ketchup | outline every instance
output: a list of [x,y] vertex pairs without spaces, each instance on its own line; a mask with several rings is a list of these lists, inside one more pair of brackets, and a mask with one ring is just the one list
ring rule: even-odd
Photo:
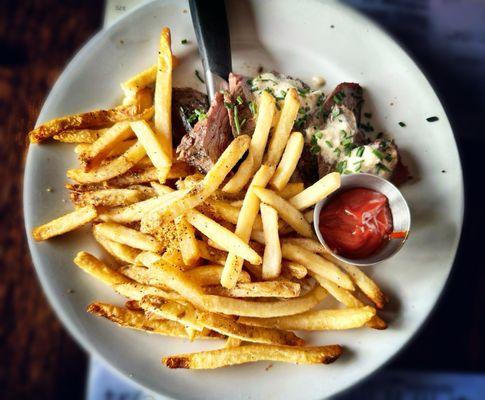
[[330,199],[328,203],[324,206],[320,215],[319,228],[326,243],[335,253],[351,259],[366,258],[379,250],[390,237],[393,229],[392,216],[387,197],[381,193],[370,189],[362,188],[353,188],[337,194]]

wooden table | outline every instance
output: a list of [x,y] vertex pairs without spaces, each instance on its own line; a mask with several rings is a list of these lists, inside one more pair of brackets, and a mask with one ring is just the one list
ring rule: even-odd
[[[1,275],[0,282],[0,397],[10,399],[74,399],[83,397],[86,371],[86,356],[64,330],[44,298],[31,263],[24,233],[21,200],[23,161],[26,144],[25,132],[32,128],[48,91],[70,58],[101,26],[103,2],[93,0],[80,2],[72,0],[61,3],[51,0],[3,3],[0,10],[0,133],[2,141],[0,148],[0,213],[1,217],[0,244]],[[392,362],[391,368],[480,371],[485,371],[484,341],[485,321],[480,307],[485,303],[483,256],[476,258],[473,252],[482,245],[481,238],[484,210],[477,188],[475,194],[469,191],[469,205],[474,213],[464,234],[464,245],[446,295],[425,329],[405,352]],[[427,59],[425,54],[417,54],[441,88],[448,105],[455,111],[461,105],[456,97],[462,90],[463,77],[453,75],[439,62]],[[466,136],[460,143],[464,156],[465,170],[470,178],[481,178],[473,160],[483,158],[483,132],[475,137]],[[469,125],[473,109],[478,127],[483,114],[483,99],[470,90],[467,94],[467,114],[453,113],[457,133]],[[406,37],[397,33],[405,42]]]

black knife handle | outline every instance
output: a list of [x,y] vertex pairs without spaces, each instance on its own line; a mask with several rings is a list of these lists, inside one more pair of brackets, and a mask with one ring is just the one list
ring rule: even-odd
[[210,72],[219,76],[226,81],[232,69],[232,64],[230,42],[230,38],[224,0],[189,0],[190,11],[198,43],[199,52],[203,63],[204,69],[206,74]]

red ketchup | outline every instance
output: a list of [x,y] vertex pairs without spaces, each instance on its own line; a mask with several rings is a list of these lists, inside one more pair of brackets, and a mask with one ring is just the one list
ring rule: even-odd
[[353,188],[337,194],[331,198],[323,208],[320,215],[319,228],[326,243],[335,253],[351,259],[365,258],[377,252],[389,239],[393,229],[392,215],[387,197],[381,193],[370,189],[362,188]]

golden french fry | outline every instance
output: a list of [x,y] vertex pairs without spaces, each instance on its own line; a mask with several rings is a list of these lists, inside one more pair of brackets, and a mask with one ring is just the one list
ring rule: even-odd
[[290,88],[287,92],[285,98],[280,117],[272,135],[269,144],[265,163],[275,167],[279,162],[284,150],[300,107],[300,103],[298,95],[294,88]]
[[[258,213],[260,203],[258,198],[253,192],[253,188],[257,185],[264,187],[268,182],[274,171],[274,169],[263,164],[254,176],[244,198],[242,207],[239,213],[235,233],[244,243],[248,243],[250,238],[254,222]],[[237,278],[242,269],[243,259],[235,252],[229,251],[225,264],[224,270],[221,279],[221,285],[229,289],[233,288],[237,282]],[[257,265],[262,263],[261,258],[258,254],[259,262],[253,262],[245,258],[247,261]]]
[[[223,269],[223,267],[219,265],[206,265],[194,268],[185,272],[186,276],[198,283],[199,285],[204,286],[215,285],[219,284]],[[245,283],[251,282],[250,275],[246,271],[242,271],[238,278],[238,282]]]
[[175,222],[177,229],[179,240],[180,251],[182,256],[183,262],[188,266],[194,266],[200,258],[200,255],[197,240],[195,236],[195,231],[192,225],[188,223],[184,216],[180,216],[176,218]]
[[200,257],[204,259],[217,264],[224,265],[227,255],[225,252],[218,249],[212,247],[203,241],[197,240],[199,249]]
[[289,202],[300,211],[314,205],[329,195],[340,187],[340,174],[337,172],[333,172],[326,175],[318,181],[312,185],[290,199]]
[[269,281],[265,282],[237,283],[235,287],[231,289],[228,289],[218,286],[207,287],[206,293],[229,297],[267,297],[290,298],[294,298],[299,296],[301,287],[299,283],[288,281]]
[[133,229],[111,222],[106,222],[95,225],[93,229],[97,234],[113,241],[127,245],[134,248],[148,251],[159,252],[163,250],[163,245],[152,237]]
[[286,200],[287,200],[292,197],[301,192],[304,190],[304,184],[301,182],[290,182],[286,184],[286,185],[282,190],[277,192],[278,195]]
[[282,253],[284,258],[291,260],[304,265],[308,270],[320,275],[346,289],[354,290],[354,287],[350,278],[347,274],[339,269],[336,265],[316,254],[292,243],[284,242],[282,245]]
[[[221,219],[228,222],[232,224],[237,224],[238,219],[242,205],[242,203],[240,207],[234,206],[222,200],[210,198],[203,204],[208,207],[207,208],[208,213],[212,215],[217,219]],[[262,230],[263,228],[262,222],[260,217],[256,215],[253,225],[253,229]],[[202,206],[205,212],[206,211],[204,206]]]
[[223,188],[223,191],[229,193],[237,193],[247,184],[253,175],[260,167],[267,142],[272,122],[275,109],[275,98],[267,92],[263,92],[260,98],[259,107],[255,129],[251,139],[248,156],[241,164],[236,173]]
[[305,342],[293,333],[269,328],[254,327],[237,323],[231,318],[217,314],[196,309],[190,305],[184,305],[164,299],[149,297],[141,300],[141,306],[148,312],[159,317],[169,319],[189,326],[195,329],[204,328],[208,328],[221,334],[237,338],[246,341],[259,343],[293,345],[301,345]]
[[76,192],[74,191],[70,193],[70,196],[72,203],[79,207],[89,206],[87,205],[98,206],[113,207],[129,205],[143,200],[145,196],[138,190],[132,189],[122,189],[114,188],[112,189],[103,189],[94,191]]
[[278,214],[275,209],[263,203],[260,206],[262,220],[264,228],[264,237],[266,246],[264,252],[262,268],[262,278],[265,280],[273,279],[279,276],[281,272],[281,265],[282,257],[278,229]]
[[318,330],[343,330],[357,328],[364,326],[376,313],[375,309],[366,305],[366,307],[339,309],[312,310],[301,314],[267,319],[261,318],[239,318],[237,322],[253,326],[270,327],[287,330],[305,330],[309,331]]
[[118,284],[131,282],[131,280],[102,262],[94,256],[87,252],[81,251],[76,256],[73,262],[86,272],[96,278],[100,280],[104,283],[111,286]]
[[121,84],[121,87],[124,93],[126,98],[131,98],[135,97],[136,93],[140,90],[146,87],[153,85],[155,82],[157,74],[157,65],[153,65],[130,78]]
[[140,252],[140,250],[131,247],[108,239],[100,235],[93,229],[93,235],[97,242],[110,254],[117,260],[121,262],[133,263]]
[[95,183],[105,181],[120,175],[126,172],[145,156],[146,152],[142,145],[138,142],[120,156],[102,165],[98,168],[89,172],[86,172],[81,169],[71,169],[67,171],[67,177],[81,183]]
[[286,346],[264,345],[261,344],[257,345],[248,345],[201,352],[164,357],[162,361],[168,368],[205,369],[212,369],[251,362],[264,361],[273,361],[286,362],[298,364],[329,364],[335,361],[342,353],[342,347],[337,345],[314,347],[300,347]]
[[[152,333],[168,336],[187,338],[188,336],[183,325],[169,320],[147,318],[143,312],[131,310],[105,303],[96,302],[90,304],[86,311],[97,316],[105,318],[116,323],[120,326]],[[207,339],[220,338],[221,335],[212,331],[194,334],[196,338]]]
[[161,31],[157,64],[157,70],[155,86],[154,109],[155,107],[154,123],[155,129],[159,136],[166,156],[171,160],[172,156],[172,129],[171,114],[172,92],[172,75],[173,65],[172,61],[171,40],[170,30],[166,26]]
[[319,304],[327,294],[326,290],[317,285],[313,290],[300,297],[281,301],[272,301],[262,302],[246,300],[210,295],[205,295],[203,299],[203,308],[209,311],[218,313],[251,317],[266,318],[298,314],[309,310]]
[[103,128],[101,129],[76,129],[64,130],[53,136],[55,140],[66,143],[75,143],[88,144],[93,143],[106,132],[109,128]]
[[302,152],[303,151],[304,141],[303,135],[299,132],[292,132],[289,138],[280,162],[269,184],[273,188],[280,191],[283,190],[288,183],[292,175],[296,168]]
[[237,347],[241,345],[242,341],[239,339],[232,337],[228,337],[226,340],[225,344],[225,348]]
[[187,221],[197,229],[227,251],[236,254],[242,258],[256,265],[261,264],[262,260],[258,253],[251,248],[247,243],[234,233],[224,227],[196,210],[190,210],[186,215]]
[[53,220],[43,225],[37,227],[33,229],[32,234],[35,240],[38,241],[46,240],[53,237],[63,234],[78,228],[94,220],[97,216],[97,212],[95,206],[89,205],[78,209]]
[[[153,286],[137,282],[131,282],[121,283],[113,285],[113,289],[119,294],[131,300],[136,301],[140,301],[143,297],[148,296],[155,296],[165,298],[172,300],[181,302],[185,301],[183,297],[177,293],[169,290],[169,289],[156,286]],[[128,270],[123,271],[136,276],[136,275],[131,273],[134,271],[127,272]]]
[[284,260],[282,263],[282,267],[283,271],[285,271],[291,276],[297,279],[302,279],[306,276],[308,272],[306,267],[301,264],[292,261]]
[[313,231],[310,225],[299,211],[287,201],[277,195],[274,191],[260,187],[254,187],[253,190],[255,194],[259,197],[261,201],[268,204],[276,209],[280,217],[285,221],[297,232],[302,236],[310,238],[314,236]]

